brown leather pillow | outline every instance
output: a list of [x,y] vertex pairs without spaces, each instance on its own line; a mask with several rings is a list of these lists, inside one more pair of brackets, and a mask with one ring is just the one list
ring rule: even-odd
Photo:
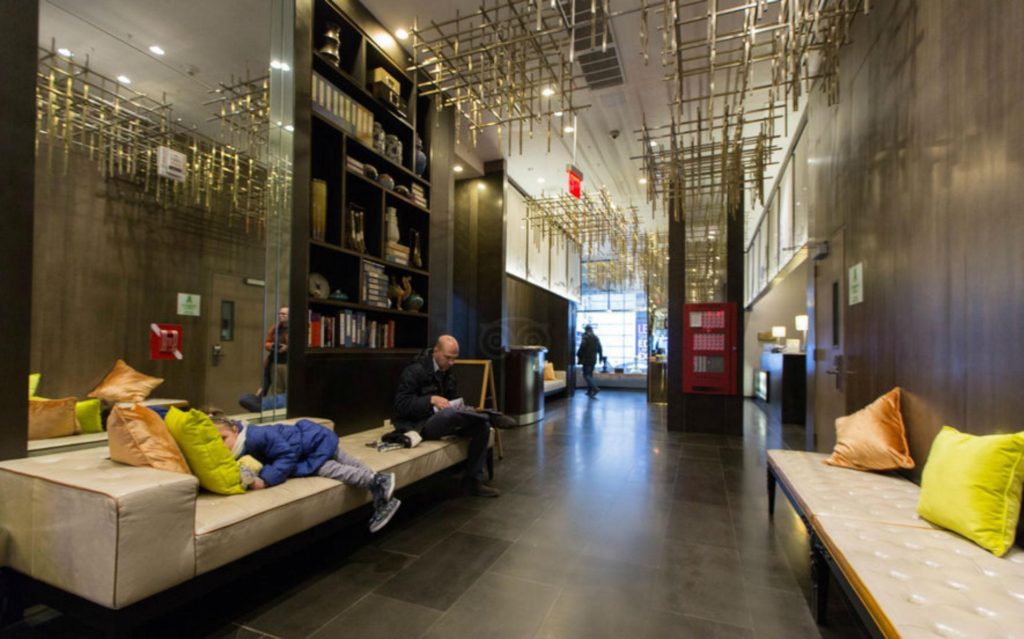
[[70,397],[62,399],[30,399],[28,414],[28,440],[35,440],[73,435],[78,432],[75,410],[76,398]]
[[154,411],[137,404],[130,407],[114,407],[107,421],[108,439],[111,459],[118,462],[135,466],[150,466],[154,468],[190,474],[189,466],[165,423]]
[[161,378],[153,377],[140,373],[128,365],[119,358],[113,368],[104,379],[88,396],[114,403],[121,402],[136,402],[145,400],[153,390],[165,380]]
[[904,423],[900,411],[901,388],[896,387],[856,413],[836,419],[837,442],[832,454],[825,462],[832,465],[861,470],[889,470],[914,468],[915,464],[910,455]]

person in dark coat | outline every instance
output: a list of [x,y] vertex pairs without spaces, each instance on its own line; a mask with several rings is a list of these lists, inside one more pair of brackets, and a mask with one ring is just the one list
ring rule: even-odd
[[376,473],[359,460],[340,449],[338,436],[330,429],[309,420],[300,420],[294,425],[279,424],[262,426],[246,426],[220,415],[211,415],[224,442],[236,459],[248,454],[263,465],[250,489],[262,489],[280,484],[292,477],[319,476],[337,480],[347,485],[369,490],[373,496],[375,511],[370,521],[370,532],[376,532],[389,522],[402,502],[392,496],[395,486],[395,475],[391,473]]
[[586,395],[594,399],[600,390],[593,379],[594,369],[599,358],[603,358],[603,352],[600,340],[595,334],[591,325],[586,325],[577,354],[578,361],[582,368],[583,377],[587,385]]
[[449,405],[459,397],[455,375],[452,367],[459,354],[459,343],[450,335],[441,335],[434,347],[423,352],[402,371],[395,397],[393,423],[399,432],[417,431],[425,440],[434,440],[454,434],[470,439],[467,462],[468,470],[464,481],[465,487],[470,494],[485,497],[497,497],[500,491],[483,483],[491,426],[506,428],[516,425],[512,419],[495,412],[478,412],[469,407]]

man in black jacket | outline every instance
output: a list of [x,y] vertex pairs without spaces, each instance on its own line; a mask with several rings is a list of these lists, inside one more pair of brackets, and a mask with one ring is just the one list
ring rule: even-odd
[[499,491],[483,483],[492,419],[497,427],[508,427],[511,420],[505,416],[473,411],[469,407],[459,408],[449,406],[450,401],[458,397],[457,384],[452,366],[459,355],[459,344],[451,335],[441,335],[433,349],[426,351],[403,370],[395,397],[395,428],[403,432],[415,430],[426,440],[437,439],[454,434],[470,439],[467,463],[467,473],[464,480],[467,490],[473,495],[485,497],[498,497]]
[[577,354],[578,360],[582,367],[582,371],[583,377],[587,385],[587,389],[586,393],[588,397],[594,398],[600,390],[593,379],[594,370],[597,360],[603,356],[603,352],[600,340],[595,334],[591,325],[586,325]]

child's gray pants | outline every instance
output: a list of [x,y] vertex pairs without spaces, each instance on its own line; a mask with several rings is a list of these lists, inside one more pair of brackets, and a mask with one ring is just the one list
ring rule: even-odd
[[334,479],[347,485],[365,489],[369,487],[375,474],[371,469],[358,459],[346,453],[339,448],[333,460],[326,461],[317,471],[318,476]]

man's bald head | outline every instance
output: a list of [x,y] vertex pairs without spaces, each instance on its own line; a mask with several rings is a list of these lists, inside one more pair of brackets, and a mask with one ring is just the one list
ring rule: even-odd
[[447,371],[459,356],[459,345],[456,339],[449,335],[441,335],[438,339],[432,353],[433,358],[438,367],[442,371]]

